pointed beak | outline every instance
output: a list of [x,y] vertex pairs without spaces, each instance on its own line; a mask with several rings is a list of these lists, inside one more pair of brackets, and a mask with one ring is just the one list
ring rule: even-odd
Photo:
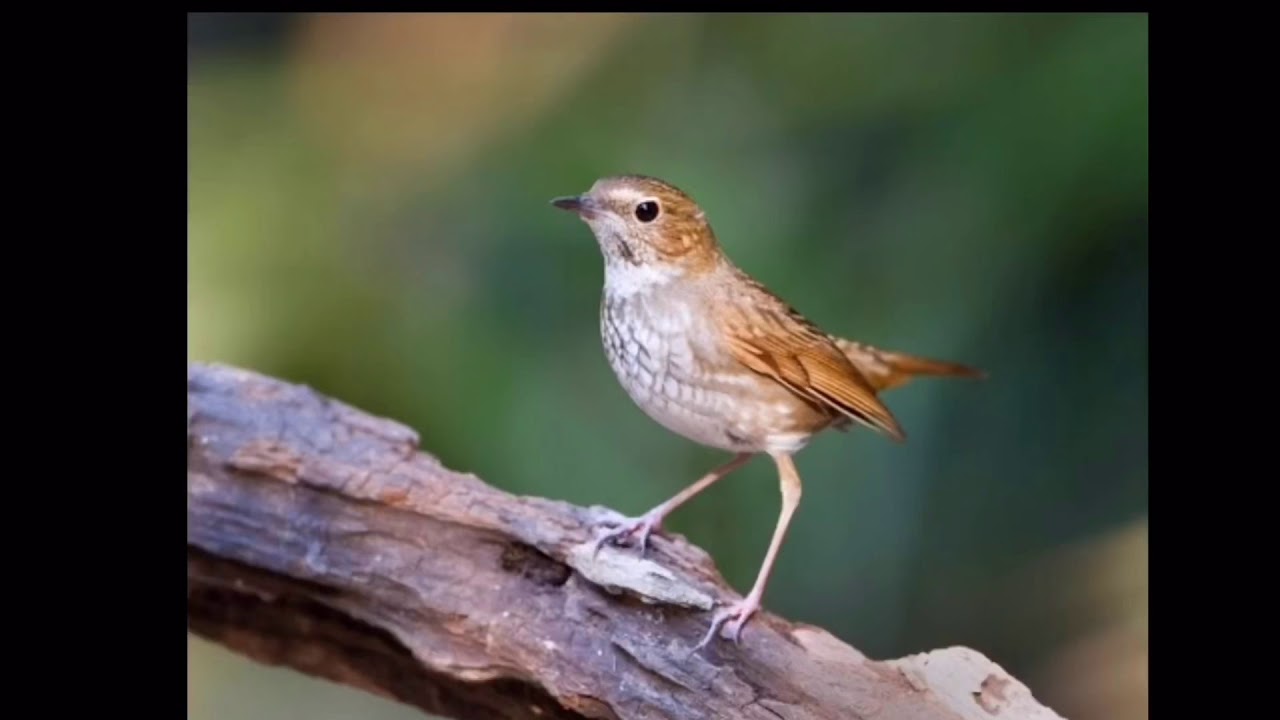
[[558,208],[576,213],[581,216],[586,216],[594,214],[599,210],[598,204],[590,197],[586,195],[581,195],[577,196],[569,196],[556,198],[551,201],[552,205]]

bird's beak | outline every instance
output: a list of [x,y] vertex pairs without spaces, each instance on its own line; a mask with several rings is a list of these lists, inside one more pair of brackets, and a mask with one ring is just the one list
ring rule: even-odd
[[596,214],[600,209],[598,204],[594,199],[587,195],[581,195],[577,196],[569,196],[556,198],[551,201],[552,205],[558,208],[576,213],[581,216],[590,216]]

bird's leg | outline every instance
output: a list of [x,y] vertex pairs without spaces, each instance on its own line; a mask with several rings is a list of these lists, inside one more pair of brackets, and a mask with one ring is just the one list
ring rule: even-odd
[[604,524],[618,527],[603,534],[597,541],[595,547],[596,553],[607,542],[620,545],[627,545],[630,538],[638,533],[641,557],[647,552],[648,539],[653,530],[660,528],[664,518],[677,508],[716,482],[744,465],[753,457],[753,453],[739,453],[730,461],[712,470],[697,481],[666,501],[639,517],[633,518],[622,518],[618,521]]
[[735,643],[739,642],[742,629],[749,619],[760,607],[762,598],[780,548],[786,535],[789,524],[800,500],[802,490],[800,478],[790,455],[778,454],[773,456],[779,472],[782,500],[781,511],[769,547],[754,584],[748,595],[742,600],[717,612],[707,633],[694,649],[695,652],[708,644],[723,627],[728,631],[728,635]]

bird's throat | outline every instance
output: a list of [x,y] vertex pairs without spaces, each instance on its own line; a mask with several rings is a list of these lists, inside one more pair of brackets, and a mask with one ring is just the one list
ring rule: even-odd
[[638,294],[654,292],[680,279],[684,271],[677,266],[647,262],[631,264],[621,260],[613,260],[605,264],[605,288],[607,293],[620,297],[631,297]]

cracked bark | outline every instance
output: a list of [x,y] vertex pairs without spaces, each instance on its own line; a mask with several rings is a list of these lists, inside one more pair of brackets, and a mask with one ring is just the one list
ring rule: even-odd
[[611,511],[504,493],[421,452],[414,431],[299,386],[226,366],[190,364],[188,379],[188,619],[190,631],[263,663],[280,665],[404,702],[432,713],[458,718],[675,718],[900,719],[1059,718],[1034,700],[1025,686],[977,652],[957,646],[890,661],[873,661],[826,632],[761,611],[744,632],[740,647],[722,641],[691,655],[714,605],[738,597],[716,571],[709,555],[679,536],[653,535],[648,559],[609,546],[592,556],[587,525]]

